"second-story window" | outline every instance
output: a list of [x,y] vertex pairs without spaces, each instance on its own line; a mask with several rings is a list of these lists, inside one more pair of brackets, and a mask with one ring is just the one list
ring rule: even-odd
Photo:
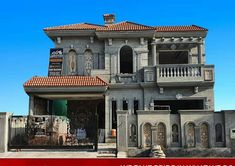
[[129,46],[123,46],[120,51],[120,73],[133,73],[133,51],[131,47]]

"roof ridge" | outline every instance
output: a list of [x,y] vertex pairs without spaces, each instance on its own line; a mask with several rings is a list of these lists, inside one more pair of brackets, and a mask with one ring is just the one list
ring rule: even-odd
[[93,26],[106,27],[103,25],[96,24],[92,23],[83,22],[79,23],[75,23],[62,25],[53,26],[47,27],[42,29],[45,30],[47,30],[55,28],[67,27],[71,26],[80,25],[89,25]]

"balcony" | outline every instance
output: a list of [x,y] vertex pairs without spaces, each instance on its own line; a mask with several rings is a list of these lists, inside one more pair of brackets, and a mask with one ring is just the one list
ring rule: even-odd
[[[200,83],[209,83],[213,84],[214,82],[214,67],[213,65],[193,64],[171,64],[167,65],[163,64],[165,65],[158,65],[155,67],[148,67],[144,68],[144,82],[154,82],[156,81],[158,85],[163,86],[168,86],[187,85],[194,85]],[[156,77],[155,75],[156,72]]]

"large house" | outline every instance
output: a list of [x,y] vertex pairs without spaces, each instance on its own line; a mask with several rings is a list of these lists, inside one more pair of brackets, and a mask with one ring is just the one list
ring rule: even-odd
[[[197,25],[183,26],[149,26],[127,21],[115,23],[115,16],[111,14],[104,14],[104,25],[84,23],[50,27],[44,29],[44,31],[54,44],[54,48],[50,50],[48,77],[35,76],[24,84],[24,88],[29,97],[29,115],[34,118],[31,123],[46,121],[49,116],[57,117],[56,121],[52,118],[53,123],[59,122],[58,132],[60,145],[79,145],[79,143],[87,144],[97,142],[117,142],[117,150],[127,152],[134,149],[147,149],[156,144],[160,145],[164,149],[176,148],[180,149],[199,148],[228,148],[232,146],[232,139],[235,133],[235,113],[231,111],[214,112],[214,65],[206,65],[205,41],[208,30]],[[48,135],[45,126],[32,133],[39,136]],[[30,144],[44,144],[42,140],[38,141],[32,139]],[[62,116],[66,118],[64,123]]]

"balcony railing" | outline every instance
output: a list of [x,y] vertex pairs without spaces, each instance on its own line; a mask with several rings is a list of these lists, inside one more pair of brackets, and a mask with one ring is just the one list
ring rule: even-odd
[[165,85],[175,83],[190,83],[192,84],[200,82],[214,82],[214,67],[213,65],[193,64],[166,64],[168,65],[163,64],[165,65],[158,65],[155,67],[148,67],[144,68],[144,82],[155,82],[155,81],[159,84]]

